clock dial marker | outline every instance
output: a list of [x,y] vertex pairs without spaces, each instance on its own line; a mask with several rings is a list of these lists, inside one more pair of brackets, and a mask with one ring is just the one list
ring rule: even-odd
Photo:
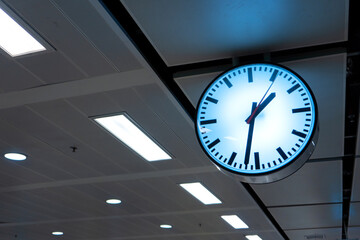
[[298,83],[292,87],[291,88],[287,90],[288,94],[290,94],[300,87],[300,84]]
[[204,125],[217,123],[217,120],[215,119],[209,119],[211,120],[206,120],[200,121],[200,125]]
[[[218,100],[211,97],[206,97],[206,100],[215,104],[219,103],[218,102]],[[206,104],[206,103],[205,102],[205,104]]]
[[220,140],[218,137],[217,139],[210,143],[208,146],[209,149],[213,148],[214,146],[220,142]]
[[306,136],[307,135],[294,129],[292,132],[292,134],[293,134],[300,137],[305,138]]
[[228,163],[230,165],[232,165],[235,158],[237,154],[236,152],[233,152],[230,157]]
[[230,88],[233,86],[231,82],[229,81],[227,77],[224,77],[223,80],[229,89]]
[[259,152],[255,152],[254,154],[255,164],[255,169],[260,169],[260,163]]
[[288,158],[284,151],[283,151],[281,147],[279,147],[276,149],[277,151],[284,160],[286,160]]
[[292,113],[298,113],[307,112],[311,111],[311,108],[309,107],[303,107],[305,108],[300,108],[292,109]]
[[253,82],[253,79],[252,68],[248,68],[247,70],[248,74],[248,81],[249,83]]
[[274,70],[273,74],[271,76],[270,81],[273,82],[275,81],[275,77],[276,78],[279,71],[280,70]]

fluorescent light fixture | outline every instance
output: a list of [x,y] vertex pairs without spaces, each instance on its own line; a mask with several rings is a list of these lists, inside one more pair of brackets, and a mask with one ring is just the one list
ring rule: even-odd
[[104,117],[95,118],[94,120],[99,124],[124,143],[144,158],[149,161],[168,160],[172,158],[158,145],[139,128],[128,116],[124,114],[119,115]]
[[27,158],[26,155],[19,153],[7,153],[3,155],[5,156],[4,157],[10,160],[19,161],[27,160],[25,159]]
[[60,231],[56,231],[51,233],[53,234],[51,235],[60,236],[64,234],[64,233]]
[[120,204],[121,202],[121,200],[117,199],[109,199],[105,201],[107,202],[105,203],[112,204],[114,205],[115,204]]
[[229,224],[234,228],[237,229],[244,229],[249,227],[236,215],[224,215],[220,217],[222,218]]
[[204,204],[206,205],[213,204],[221,204],[222,202],[199,182],[196,182],[192,183],[184,183],[179,185],[182,187],[191,194]]
[[257,235],[246,235],[245,237],[249,240],[263,240]]
[[6,52],[13,57],[19,56],[27,54],[46,50],[46,48],[42,45],[32,36],[16,22],[5,12],[0,8],[0,47]]
[[172,225],[166,224],[161,224],[160,227],[164,229],[171,229],[172,227]]

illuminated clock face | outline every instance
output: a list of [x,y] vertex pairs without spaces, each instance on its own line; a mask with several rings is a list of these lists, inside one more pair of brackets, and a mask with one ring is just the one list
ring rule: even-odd
[[317,131],[317,109],[314,97],[310,89],[300,76],[283,66],[264,63],[241,65],[222,74],[213,81],[204,92],[198,104],[196,122],[196,132],[201,145],[211,160],[221,167],[241,176],[243,181],[258,183],[274,181],[285,177],[296,171],[309,157],[315,147]]

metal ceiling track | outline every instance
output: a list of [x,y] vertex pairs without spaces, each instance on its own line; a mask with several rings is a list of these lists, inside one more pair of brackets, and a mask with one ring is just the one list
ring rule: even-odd
[[[190,117],[193,120],[195,120],[196,110],[190,101],[175,81],[175,78],[180,77],[191,76],[206,73],[224,71],[232,67],[234,63],[239,64],[260,61],[282,62],[343,53],[348,53],[348,68],[346,92],[345,127],[344,152],[343,163],[343,199],[342,228],[342,239],[347,239],[351,193],[355,158],[356,154],[355,150],[357,139],[357,128],[359,113],[360,69],[360,30],[356,30],[356,23],[360,21],[359,9],[360,1],[350,0],[349,29],[349,36],[347,41],[319,45],[271,52],[203,62],[173,66],[168,67],[126,9],[120,1],[106,0],[100,0],[100,1],[120,27],[126,34],[149,64]],[[243,183],[244,187],[252,197],[269,220],[285,240],[290,239],[253,189],[250,184]]]

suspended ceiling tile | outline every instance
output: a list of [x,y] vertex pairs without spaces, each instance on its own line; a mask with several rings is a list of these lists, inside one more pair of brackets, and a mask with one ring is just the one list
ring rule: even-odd
[[219,0],[205,1],[178,0],[169,2],[158,0],[154,1],[138,0],[121,0],[142,30],[168,65],[177,65],[209,60],[225,58],[241,55],[258,53],[343,41],[347,39],[348,1],[295,1],[278,0],[269,2],[257,1],[223,1]]
[[360,202],[354,202],[356,203],[351,203],[350,206],[349,222],[349,226],[360,226]]
[[320,239],[327,240],[337,240],[341,239],[342,233],[342,229],[340,228],[321,228],[317,229],[313,229],[295,230],[286,231],[287,236],[291,239],[298,240],[296,239],[303,240],[301,239],[308,240],[306,239],[322,240]]
[[[345,115],[344,109],[345,103],[346,54],[338,54],[323,57],[313,58],[290,62],[282,63],[284,65],[292,69],[303,77],[310,86],[314,94],[317,101],[319,112],[319,139],[315,150],[311,158],[314,159],[340,157],[343,155],[344,123]],[[202,93],[206,87],[219,73],[211,73],[180,78],[175,80],[192,102],[195,108]]]
[[354,240],[359,240],[360,238],[360,227],[349,227],[348,230],[348,238]]
[[310,162],[306,164],[294,174],[282,180],[268,184],[251,185],[267,206],[295,205],[300,204],[329,203],[337,203],[342,202],[342,161],[326,161],[322,162]]
[[351,200],[352,201],[360,201],[360,191],[359,187],[360,181],[359,183],[360,175],[360,158],[355,158],[354,163],[353,181],[352,185]]
[[23,67],[15,61],[10,59],[9,57],[6,57],[0,54],[0,72],[1,72],[0,91],[1,93],[15,91],[34,87],[42,85],[45,83],[40,79],[30,73],[27,69]]
[[326,228],[341,227],[342,215],[342,204],[326,204],[322,205],[313,205],[295,206],[271,208],[269,210],[276,220],[284,230],[309,229]]
[[[108,61],[108,65],[113,67],[119,71],[127,71],[142,68],[141,64],[137,60],[125,45],[122,39],[113,31],[109,25],[99,13],[96,8],[98,4],[92,4],[92,2],[87,0],[73,1],[54,0],[53,2],[55,6],[62,10],[62,12],[70,21],[74,25],[84,34],[86,39],[93,45],[94,49],[98,51],[97,55],[101,54],[104,59],[102,61]],[[82,54],[79,50],[80,54],[76,57],[82,57],[88,66],[87,69],[95,71],[100,68],[94,58],[89,56],[86,54]],[[96,61],[100,61],[99,55]]]

